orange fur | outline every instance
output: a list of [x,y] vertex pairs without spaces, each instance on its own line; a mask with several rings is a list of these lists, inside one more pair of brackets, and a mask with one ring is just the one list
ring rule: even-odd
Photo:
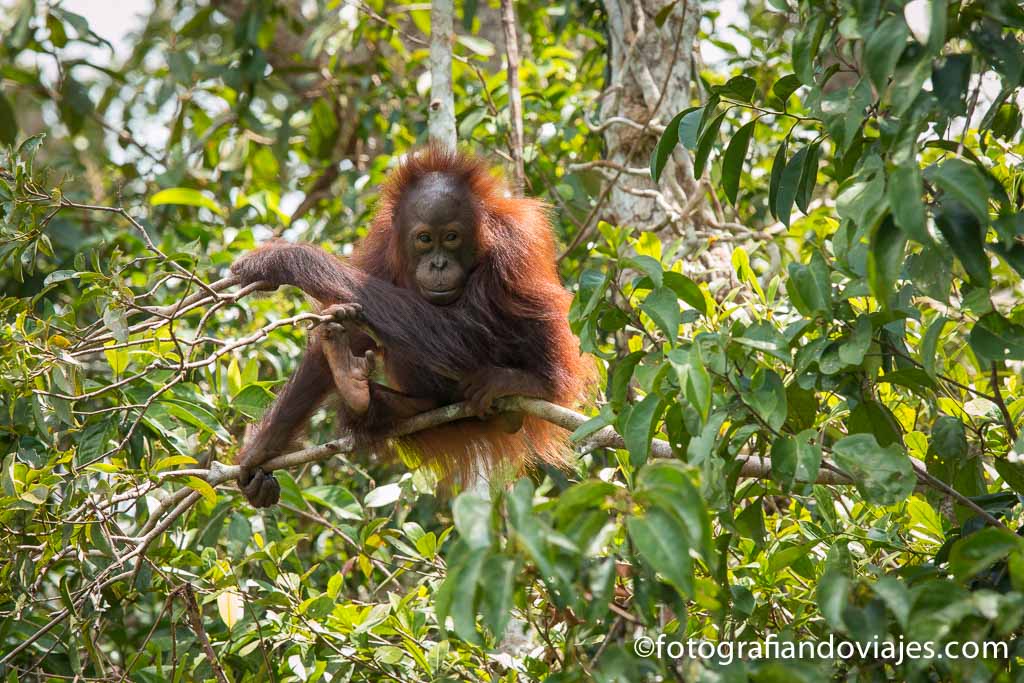
[[[401,196],[420,179],[431,173],[447,173],[465,181],[475,201],[480,258],[467,286],[465,307],[475,310],[479,319],[490,319],[495,312],[541,328],[540,338],[525,339],[523,357],[539,364],[551,391],[546,399],[567,407],[578,407],[588,396],[596,377],[594,364],[580,353],[579,344],[569,328],[567,316],[572,297],[561,285],[557,271],[556,246],[547,208],[541,201],[512,195],[505,182],[477,157],[432,146],[408,156],[386,179],[371,228],[353,256],[353,263],[361,270],[400,287],[410,287],[404,266],[400,230],[394,216]],[[387,444],[377,443],[387,451],[404,453],[440,472],[446,480],[467,483],[480,473],[490,476],[514,474],[543,463],[566,469],[573,462],[567,431],[541,419],[527,415],[521,430],[511,434],[503,431],[496,420],[470,419],[424,431]],[[492,330],[495,339],[514,334],[520,328]],[[404,384],[402,376],[391,376],[399,390]],[[486,361],[487,349],[479,349],[479,357]]]

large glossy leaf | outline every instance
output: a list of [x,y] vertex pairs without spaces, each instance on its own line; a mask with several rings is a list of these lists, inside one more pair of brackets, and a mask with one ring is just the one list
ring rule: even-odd
[[784,225],[789,226],[793,205],[800,188],[800,182],[803,172],[805,159],[810,147],[803,147],[795,153],[786,165],[779,179],[775,203],[775,215]]
[[895,284],[903,267],[907,236],[895,226],[891,216],[887,216],[872,234],[868,256],[868,278],[872,293],[884,307],[888,307],[895,293]]
[[632,463],[637,466],[646,461],[650,450],[651,441],[661,415],[665,407],[664,401],[655,394],[649,394],[631,408],[622,431],[622,435]]
[[984,230],[977,216],[960,203],[953,201],[945,201],[937,210],[935,218],[937,226],[968,274],[972,282],[981,287],[988,287],[991,282],[990,264],[984,248]]
[[471,548],[485,548],[491,545],[491,505],[489,501],[474,491],[465,491],[455,499],[452,508],[455,526],[464,542]]
[[909,30],[902,16],[893,15],[888,17],[868,36],[864,50],[864,58],[868,73],[876,89],[880,92],[885,89],[894,72],[897,61],[906,47]]
[[655,323],[670,342],[674,342],[679,332],[679,327],[681,320],[681,314],[678,300],[674,292],[666,287],[655,290],[645,298],[640,307]]
[[930,167],[926,172],[926,178],[943,190],[944,194],[954,199],[972,212],[979,223],[987,225],[989,220],[988,205],[989,194],[987,181],[975,165],[957,158],[948,159],[940,165]]
[[735,134],[727,147],[722,164],[722,183],[724,194],[731,204],[735,205],[743,165],[757,120],[755,119],[742,126]]
[[820,148],[820,143],[816,142],[808,146],[800,172],[800,177],[795,198],[796,205],[804,215],[808,213],[809,206],[817,178]]
[[906,499],[914,489],[916,478],[909,456],[898,446],[881,447],[873,434],[856,434],[839,440],[832,447],[833,455],[837,464],[854,479],[858,489],[869,503],[881,505],[890,505]]
[[1024,360],[1024,326],[1013,323],[997,313],[993,312],[982,317],[972,328],[969,338],[970,345],[979,359],[986,366],[993,361],[1001,362],[1007,360]]
[[895,223],[910,238],[924,245],[931,245],[933,241],[927,231],[925,206],[923,200],[923,185],[919,168],[915,160],[896,167],[889,175],[887,189],[888,201]]
[[786,490],[790,489],[795,482],[816,482],[822,456],[821,448],[814,442],[815,430],[808,430],[796,436],[780,436],[775,439],[770,452],[772,477]]
[[[780,185],[784,170],[786,166],[789,139],[787,136],[782,142],[776,152],[774,158],[770,176],[769,185],[768,205],[770,213],[774,218],[778,219],[778,209],[777,204]],[[785,220],[788,222],[788,215]]]
[[687,533],[682,523],[677,517],[658,507],[652,507],[647,510],[643,516],[632,516],[627,519],[627,527],[630,537],[641,557],[649,566],[662,576],[686,598],[692,597],[694,589],[693,564],[686,541]]
[[1024,541],[1008,530],[989,527],[971,534],[954,544],[949,559],[950,569],[961,581],[965,581],[977,575],[1015,550],[1020,550],[1024,545]]
[[701,109],[701,107],[690,107],[678,113],[670,122],[657,144],[651,158],[651,176],[655,183],[659,181],[662,173],[672,153],[679,141],[679,131],[680,123],[686,115]]
[[719,114],[707,124],[701,133],[694,159],[694,176],[698,178],[702,176],[711,151],[717,139],[721,125],[728,110]]

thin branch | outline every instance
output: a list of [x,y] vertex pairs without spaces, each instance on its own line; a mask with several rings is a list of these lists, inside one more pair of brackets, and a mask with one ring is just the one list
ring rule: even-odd
[[1013,422],[1012,417],[1001,393],[997,362],[993,361],[991,367],[991,379],[994,401],[999,408],[1003,417],[1004,423],[1011,440],[1016,443],[1018,437],[1018,432]]
[[[592,418],[570,409],[539,399],[516,396],[500,399],[497,403],[498,411],[521,411],[572,431]],[[334,455],[351,452],[355,445],[352,437],[346,436],[328,442],[279,456],[262,464],[261,468],[267,471],[290,468],[309,463],[321,461]],[[387,435],[393,439],[457,420],[469,418],[475,415],[469,403],[458,403],[425,412],[401,422]],[[157,475],[160,480],[190,476],[202,479],[215,487],[225,482],[237,479],[242,467],[214,462],[209,469],[196,468],[162,472]],[[610,425],[590,435],[581,447],[587,450],[602,448],[625,448],[624,439]],[[742,462],[740,477],[765,479],[771,476],[770,461],[755,455],[741,455],[736,458]],[[853,482],[843,474],[822,469],[814,483],[825,484],[849,484]],[[673,447],[666,440],[653,439],[650,452],[657,458],[675,458]]]
[[501,0],[502,16],[507,58],[507,77],[509,97],[509,112],[512,131],[513,179],[516,192],[522,192],[525,186],[523,115],[519,78],[519,53],[515,11],[512,0]]
[[219,683],[229,683],[212,647],[202,622],[202,617],[195,596],[194,590],[190,584],[186,583],[182,587],[181,591],[184,598],[190,622],[202,649]]

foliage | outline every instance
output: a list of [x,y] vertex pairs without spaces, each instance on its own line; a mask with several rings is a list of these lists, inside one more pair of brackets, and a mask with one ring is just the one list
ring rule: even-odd
[[[286,3],[255,2],[233,17],[230,3],[159,2],[125,62],[108,68],[72,55],[81,44],[103,45],[84,19],[60,7],[23,2],[7,17],[0,61],[0,283],[0,487],[0,658],[10,680],[83,676],[107,680],[601,680],[821,680],[834,674],[857,680],[1008,680],[1019,675],[1017,635],[1024,619],[1024,549],[1018,533],[1024,482],[1024,346],[1021,98],[1024,14],[1014,2],[772,2],[732,29],[751,49],[707,35],[728,57],[701,73],[704,96],[672,121],[650,163],[654,178],[677,145],[688,150],[709,194],[759,238],[731,244],[732,269],[725,281],[683,274],[701,251],[635,226],[601,225],[590,249],[566,255],[563,274],[576,291],[570,322],[606,378],[592,417],[572,435],[584,451],[575,472],[538,472],[505,487],[438,498],[429,473],[348,455],[281,472],[282,506],[259,513],[208,474],[233,457],[246,425],[258,416],[303,350],[306,303],[296,291],[251,298],[206,289],[236,256],[270,235],[317,241],[343,254],[365,225],[381,175],[425,132],[426,8],[318,3],[302,18]],[[602,84],[605,15],[590,3],[519,3],[520,30],[531,46],[522,66],[529,186],[557,209],[556,231],[569,242],[602,192],[593,175],[567,172],[568,162],[598,160],[602,143],[587,124]],[[633,643],[663,634],[672,641],[1008,642],[1010,659],[682,660],[638,656]],[[479,149],[505,149],[508,89],[483,25],[491,8],[464,3],[455,76],[459,137]],[[307,439],[322,444],[336,437],[332,413],[318,413]]]

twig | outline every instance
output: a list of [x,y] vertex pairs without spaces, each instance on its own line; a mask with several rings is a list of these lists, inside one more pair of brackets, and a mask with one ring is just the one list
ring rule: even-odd
[[524,143],[522,101],[519,80],[519,54],[515,12],[512,0],[501,0],[502,16],[507,58],[507,77],[509,97],[509,110],[512,133],[513,180],[516,192],[522,192],[525,186],[525,173],[523,153]]
[[181,590],[192,627],[208,661],[219,683],[229,683],[212,647],[204,627],[198,604],[191,584],[185,583]]
[[[588,421],[590,417],[565,407],[539,399],[516,396],[499,399],[497,405],[498,411],[521,411],[540,418],[571,431]],[[261,468],[267,471],[290,468],[309,463],[321,461],[334,455],[351,452],[355,444],[351,437],[347,436],[315,446],[279,456],[262,464]],[[457,420],[474,417],[474,413],[469,403],[458,403],[425,412],[401,422],[387,435],[393,439]],[[224,465],[214,462],[210,469],[195,468],[162,472],[156,476],[162,481],[171,478],[193,476],[204,480],[214,487],[231,480],[237,479],[241,472],[241,467],[234,465]],[[625,441],[610,425],[588,436],[582,447],[585,451],[601,447],[625,448]],[[740,477],[765,479],[771,476],[770,461],[755,455],[740,455],[737,459],[741,461]],[[823,467],[814,483],[823,484],[853,484],[848,477]],[[674,450],[666,440],[653,439],[650,452],[656,457],[674,458]]]
[[1001,411],[1010,439],[1015,443],[1018,438],[1018,432],[1003,398],[1001,392],[997,364],[994,360],[991,365],[991,381],[994,395],[993,397],[994,401]]

